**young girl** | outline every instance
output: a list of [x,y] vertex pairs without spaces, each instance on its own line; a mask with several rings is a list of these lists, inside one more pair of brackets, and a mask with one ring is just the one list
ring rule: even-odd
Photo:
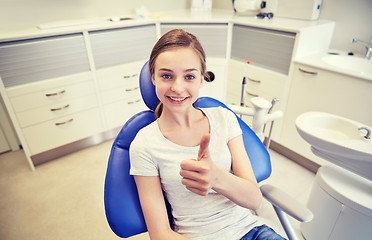
[[[171,239],[233,240],[246,239],[283,239],[267,226],[262,226],[251,213],[249,209],[256,210],[260,205],[262,197],[243,143],[242,133],[237,120],[233,113],[222,107],[197,109],[193,107],[203,82],[206,71],[205,53],[195,36],[182,30],[172,30],[161,37],[152,50],[149,63],[150,72],[160,103],[156,111],[157,120],[139,131],[130,148],[131,169],[130,173],[134,176],[150,238],[162,240]],[[170,204],[175,224],[174,231],[170,227],[164,199],[163,190]]]

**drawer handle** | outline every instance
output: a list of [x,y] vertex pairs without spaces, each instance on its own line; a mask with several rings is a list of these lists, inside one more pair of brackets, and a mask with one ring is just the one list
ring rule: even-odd
[[67,91],[63,90],[62,91],[54,93],[49,93],[45,94],[47,97],[61,95],[65,93]]
[[254,94],[247,91],[246,92],[247,94],[253,97],[259,97],[259,95],[258,94]]
[[63,125],[69,123],[73,121],[73,118],[72,118],[68,120],[63,122],[59,122],[55,123],[56,126]]
[[67,108],[71,105],[68,104],[64,106],[59,108],[53,108],[49,110],[53,111],[59,111]]
[[255,83],[261,83],[261,80],[259,80],[253,79],[248,77],[248,80]]
[[123,77],[124,79],[131,78],[138,76],[138,73],[136,73],[132,75],[124,75]]
[[309,71],[305,70],[301,68],[298,68],[299,70],[300,71],[307,74],[313,75],[317,75],[318,73],[317,72]]
[[126,92],[134,91],[140,88],[137,86],[138,87],[130,88],[125,89]]
[[128,102],[128,104],[133,104],[137,103],[141,101],[141,99],[137,99],[139,100],[133,101]]

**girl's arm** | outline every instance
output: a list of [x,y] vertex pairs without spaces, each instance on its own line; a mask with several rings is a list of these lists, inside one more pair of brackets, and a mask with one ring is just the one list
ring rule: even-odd
[[253,210],[257,210],[261,204],[262,198],[262,194],[260,190],[257,182],[248,156],[245,149],[243,141],[242,134],[230,140],[228,144],[232,158],[232,169],[234,174],[231,174],[225,170],[218,166],[217,165],[215,170],[219,172],[216,174],[217,178],[213,189],[218,192],[225,196],[234,202],[239,205]]
[[147,227],[151,240],[156,240],[179,239],[181,240],[186,238],[173,231],[170,227],[166,208],[163,193],[161,187],[160,178],[157,176],[134,176],[135,181],[137,186],[139,196],[142,209],[145,219]]

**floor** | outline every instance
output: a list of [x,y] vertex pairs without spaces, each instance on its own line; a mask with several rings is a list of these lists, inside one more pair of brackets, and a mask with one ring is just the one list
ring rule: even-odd
[[[85,149],[39,166],[32,172],[27,163],[23,151],[8,152],[0,155],[0,240],[17,240],[21,239],[34,240],[52,240],[66,239],[75,240],[88,239],[92,240],[113,239],[120,239],[110,230],[105,217],[103,199],[103,187],[108,156],[112,141],[108,141],[96,146]],[[284,190],[302,203],[306,203],[314,178],[314,174],[282,156],[274,151],[270,151],[273,167],[273,173],[267,182]],[[269,219],[275,224],[279,225],[273,209],[268,202],[264,201],[258,215]],[[148,239],[147,233],[129,239],[135,240],[143,240]],[[295,220],[291,219],[297,231],[299,231],[299,225]]]

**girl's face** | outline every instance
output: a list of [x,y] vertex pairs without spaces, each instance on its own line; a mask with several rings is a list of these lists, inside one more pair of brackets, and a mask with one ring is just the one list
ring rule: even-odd
[[204,79],[201,72],[201,64],[200,59],[196,52],[192,48],[186,47],[181,47],[165,51],[158,55],[155,64],[154,75],[153,73],[152,80],[156,89],[156,93],[159,99],[163,104],[163,112],[170,110],[173,112],[183,112],[189,109],[198,98],[199,90],[201,87]]

